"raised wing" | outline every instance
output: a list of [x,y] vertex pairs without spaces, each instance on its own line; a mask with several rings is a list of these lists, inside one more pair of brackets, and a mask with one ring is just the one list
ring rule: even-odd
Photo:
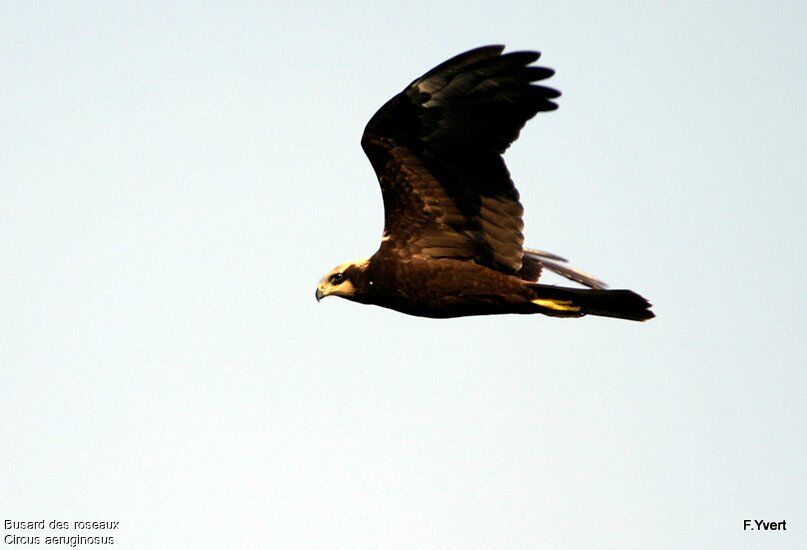
[[551,100],[561,95],[556,90],[533,84],[555,74],[550,68],[528,66],[540,57],[540,53],[523,51],[502,54],[504,46],[487,46],[463,53],[441,64],[413,82],[384,105],[367,124],[361,143],[380,181],[385,210],[385,226],[382,247],[402,257],[432,258],[447,257],[466,259],[508,273],[517,273],[521,267],[523,252],[523,207],[501,155],[517,137],[524,124],[538,112],[554,110],[558,106]]

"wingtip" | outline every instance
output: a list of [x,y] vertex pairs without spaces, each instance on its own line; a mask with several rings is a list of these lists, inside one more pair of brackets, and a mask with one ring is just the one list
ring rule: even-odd
[[505,50],[506,46],[503,44],[490,44],[471,49],[466,53],[470,53],[476,51],[483,51],[487,50],[491,51],[495,51],[500,54]]

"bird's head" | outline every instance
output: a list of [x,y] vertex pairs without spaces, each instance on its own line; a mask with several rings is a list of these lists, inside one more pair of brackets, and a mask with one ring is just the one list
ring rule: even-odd
[[369,262],[369,258],[343,263],[333,269],[322,278],[317,287],[315,295],[318,302],[326,296],[337,296],[351,300],[355,300],[364,283],[363,276]]

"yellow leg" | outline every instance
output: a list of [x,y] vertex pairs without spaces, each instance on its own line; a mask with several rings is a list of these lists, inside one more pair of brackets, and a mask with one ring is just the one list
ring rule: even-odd
[[572,300],[540,299],[536,299],[531,301],[531,303],[550,309],[560,311],[567,311],[578,312],[581,308],[578,306],[574,306]]

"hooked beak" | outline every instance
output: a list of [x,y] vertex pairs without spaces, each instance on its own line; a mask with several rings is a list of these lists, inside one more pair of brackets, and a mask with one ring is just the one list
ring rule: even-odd
[[322,298],[326,296],[326,295],[319,286],[316,290],[315,295],[317,302],[319,302]]

